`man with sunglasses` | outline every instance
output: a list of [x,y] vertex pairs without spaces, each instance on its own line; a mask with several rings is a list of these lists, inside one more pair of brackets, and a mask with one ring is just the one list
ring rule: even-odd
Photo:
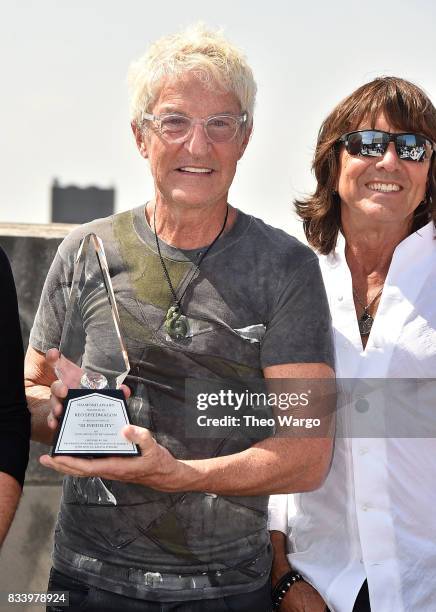
[[[324,485],[317,491],[289,496],[270,497],[270,525],[275,551],[273,582],[283,585],[274,602],[281,612],[324,612],[327,604],[331,612],[427,612],[436,608],[436,524],[433,509],[436,504],[436,442],[435,383],[436,361],[436,166],[435,162],[436,110],[427,95],[416,85],[395,77],[383,77],[362,86],[340,103],[326,118],[319,133],[314,162],[317,187],[313,196],[296,204],[310,244],[318,251],[333,320],[338,391],[337,430],[332,466]],[[305,578],[293,585],[286,578],[291,567]]]
[[[140,154],[149,161],[156,195],[148,204],[77,229],[63,242],[48,277],[31,337],[27,362],[31,405],[35,414],[49,413],[49,427],[41,426],[41,436],[49,443],[61,413],[66,387],[58,382],[44,352],[59,345],[75,253],[81,237],[92,230],[102,238],[109,264],[131,367],[126,381],[131,393],[129,405],[133,423],[123,433],[142,450],[139,458],[82,459],[44,456],[42,464],[68,474],[56,534],[50,590],[69,590],[73,609],[208,612],[234,611],[269,612],[271,604],[270,584],[271,550],[267,528],[267,496],[270,492],[308,490],[320,485],[328,469],[333,440],[303,436],[272,438],[272,431],[238,424],[238,410],[227,402],[226,387],[242,389],[262,378],[283,380],[297,378],[332,380],[332,345],[328,306],[316,256],[296,240],[229,205],[227,194],[251,133],[255,91],[252,73],[241,53],[218,34],[201,27],[158,41],[132,69],[132,127]],[[98,301],[91,298],[84,303],[83,321],[99,318]],[[185,379],[194,379],[201,394],[185,400]],[[223,414],[233,418],[229,426],[217,424]],[[209,409],[197,404],[210,391]],[[193,427],[200,417],[206,426]],[[48,404],[49,384],[54,395]],[[212,393],[218,387],[220,400]]]

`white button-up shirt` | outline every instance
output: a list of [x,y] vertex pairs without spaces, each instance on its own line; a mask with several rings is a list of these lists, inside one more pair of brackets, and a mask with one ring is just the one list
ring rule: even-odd
[[[324,484],[317,491],[290,496],[282,495],[272,496],[270,503],[270,528],[282,531],[289,536],[289,562],[318,590],[333,612],[351,612],[362,583],[367,577],[372,612],[433,612],[436,608],[436,381],[414,387],[410,381],[378,381],[379,389],[374,391],[363,379],[436,378],[436,244],[434,226],[431,222],[399,244],[394,253],[368,343],[363,350],[353,299],[351,275],[345,257],[345,241],[340,233],[335,251],[319,258],[331,310],[336,350],[336,374],[339,379],[338,428],[331,470]],[[364,390],[361,400],[350,392],[354,384],[360,384]]]

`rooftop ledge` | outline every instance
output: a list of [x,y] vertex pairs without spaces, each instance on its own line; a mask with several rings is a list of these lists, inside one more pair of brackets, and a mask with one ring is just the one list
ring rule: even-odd
[[46,224],[24,223],[0,223],[0,236],[17,236],[50,238],[63,238],[77,226],[77,224],[51,223]]

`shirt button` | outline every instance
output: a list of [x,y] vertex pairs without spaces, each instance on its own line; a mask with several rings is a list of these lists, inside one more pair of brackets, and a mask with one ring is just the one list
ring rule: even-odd
[[339,302],[343,301],[343,295],[338,295],[337,298]]
[[364,413],[368,411],[369,407],[369,401],[363,398],[359,398],[355,403],[355,407],[356,411],[360,413]]
[[363,504],[362,506],[362,510],[366,512],[367,511],[369,510],[370,506],[369,504]]
[[361,449],[360,447],[359,453],[360,455],[364,455],[367,454],[369,449],[366,447],[362,447]]

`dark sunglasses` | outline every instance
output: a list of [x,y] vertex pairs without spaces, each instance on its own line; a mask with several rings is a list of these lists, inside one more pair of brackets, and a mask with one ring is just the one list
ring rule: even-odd
[[394,142],[396,151],[399,159],[408,161],[421,162],[430,158],[436,146],[426,137],[420,134],[406,133],[391,133],[379,130],[360,130],[345,134],[337,141],[344,144],[347,151],[350,155],[357,155],[375,157],[381,157],[385,154],[390,142]]

